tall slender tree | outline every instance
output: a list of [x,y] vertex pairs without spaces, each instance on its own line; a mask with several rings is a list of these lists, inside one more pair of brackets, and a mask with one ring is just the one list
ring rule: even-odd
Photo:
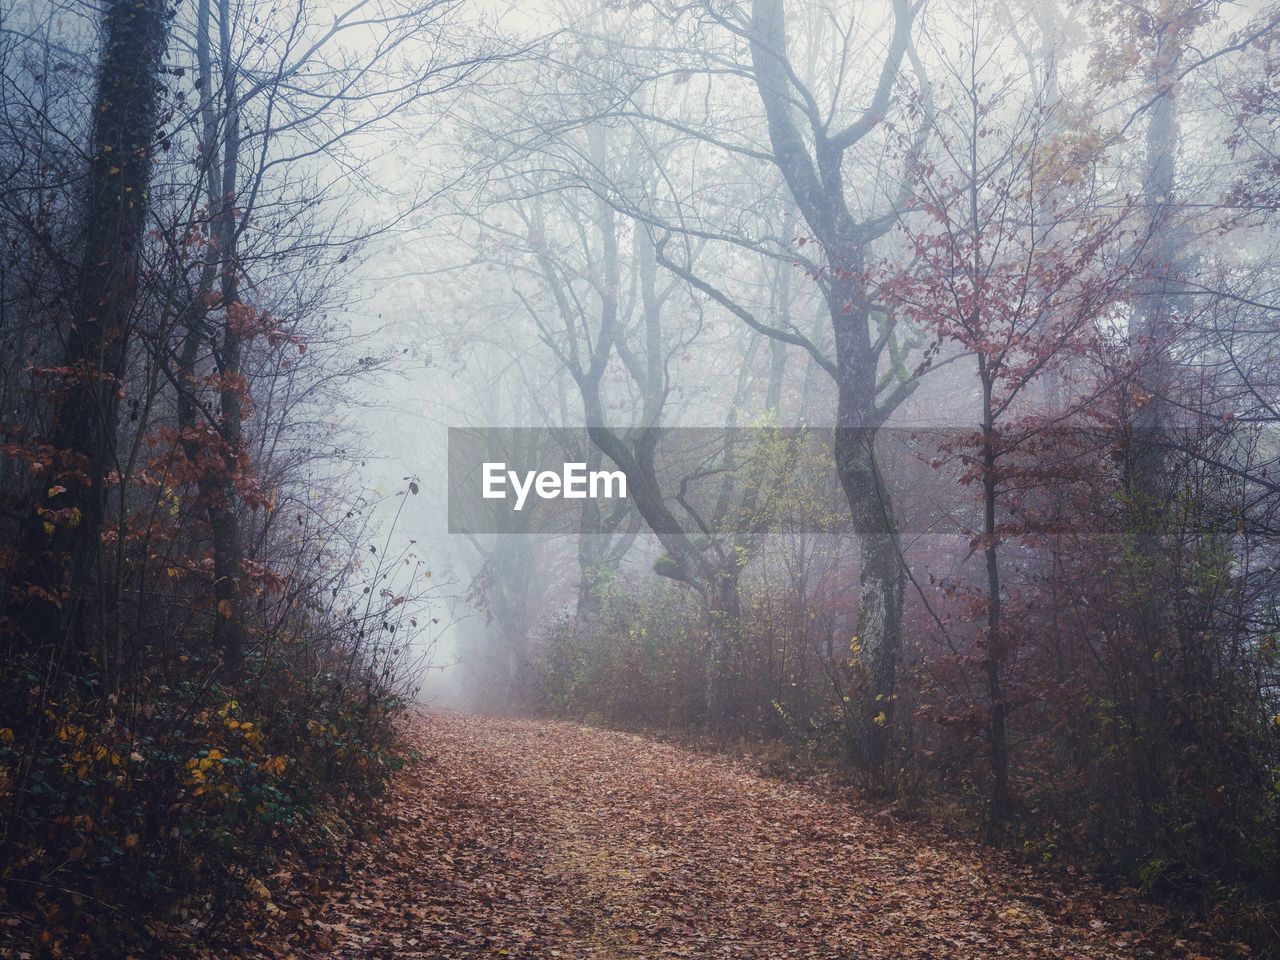
[[99,65],[82,214],[83,247],[77,277],[69,299],[58,306],[64,316],[61,366],[45,372],[56,385],[50,424],[39,461],[45,468],[35,502],[22,524],[18,562],[11,576],[9,610],[23,632],[43,641],[70,633],[84,650],[83,617],[97,562],[108,491],[117,467],[118,410],[127,389],[125,371],[140,285],[140,257],[150,200],[150,180],[157,139],[163,61],[171,14],[164,0],[110,0],[102,17],[102,57]]

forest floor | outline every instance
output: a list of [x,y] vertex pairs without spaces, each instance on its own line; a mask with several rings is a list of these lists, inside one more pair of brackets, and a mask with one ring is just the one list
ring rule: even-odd
[[272,957],[407,958],[839,958],[878,960],[965,958],[1192,958],[1219,954],[1134,896],[1077,887],[1068,892],[1040,872],[1013,864],[975,844],[949,840],[817,786],[787,783],[757,775],[742,763],[631,735],[567,723],[431,713],[411,720],[405,735],[419,759],[397,775],[382,821],[354,846],[336,878],[284,871],[273,878],[269,945],[259,925],[255,952]]

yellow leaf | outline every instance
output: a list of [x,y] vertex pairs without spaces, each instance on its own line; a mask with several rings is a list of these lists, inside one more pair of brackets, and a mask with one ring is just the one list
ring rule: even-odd
[[232,618],[232,607],[229,600],[224,599],[217,602],[217,611],[219,615],[228,620]]

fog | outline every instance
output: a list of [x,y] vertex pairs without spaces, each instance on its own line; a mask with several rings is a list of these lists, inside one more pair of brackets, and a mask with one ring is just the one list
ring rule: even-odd
[[[241,698],[275,717],[281,746],[252,761],[274,778],[315,738],[365,735],[328,752],[378,765],[407,706],[580,722],[768,750],[915,812],[930,809],[1047,863],[1060,856],[1190,899],[1274,883],[1280,730],[1277,432],[1279,412],[1280,7],[1209,0],[537,0],[194,0],[14,0],[0,7],[0,295],[4,628],[19,727],[56,752],[127,703],[139,728],[175,715],[241,732]],[[223,751],[209,738],[167,755],[192,791]],[[41,712],[60,682],[87,712],[76,722]],[[190,702],[154,711],[176,689]]]
[[[823,273],[830,265],[780,169],[752,69],[745,5],[596,7],[576,4],[467,5],[456,12],[498,57],[469,83],[429,104],[389,140],[379,133],[359,209],[413,211],[362,250],[351,319],[371,348],[395,359],[348,416],[368,455],[363,474],[375,491],[390,491],[415,476],[423,489],[398,520],[394,537],[431,560],[431,604],[441,624],[422,638],[434,664],[423,682],[425,700],[497,709],[525,707],[537,659],[542,633],[575,609],[581,575],[576,537],[448,533],[448,427],[578,426],[589,421],[573,371],[606,335],[598,417],[605,427],[831,426],[837,419],[837,385],[808,352],[835,357]],[[1016,178],[1006,154],[1037,144],[1080,166],[1092,214],[1136,206],[1149,179],[1151,87],[1129,60],[1098,67],[1107,32],[1075,5],[932,3],[914,15],[911,42],[884,101],[874,102],[892,42],[893,5],[787,3],[785,29],[795,115],[806,151],[814,148],[813,120],[828,134],[870,119],[872,128],[845,151],[838,177],[850,217],[884,232],[866,248],[868,271],[909,269],[917,200],[908,199],[920,162],[961,169],[968,96],[978,90],[989,126],[976,146],[992,177]],[[972,428],[982,416],[974,357],[917,319],[901,323],[877,364],[878,376],[918,369],[927,350],[933,361],[885,418],[885,426]],[[1226,57],[1191,73],[1177,100],[1178,188],[1183,211],[1216,204],[1246,158],[1221,152],[1233,120],[1223,104],[1239,64]],[[961,548],[974,535],[958,523],[911,535],[920,582],[978,576],[979,563]],[[663,545],[641,524],[616,564],[624,591],[648,590]],[[1071,375],[1058,370],[1027,379],[1024,416],[1071,410]],[[1249,226],[1227,243],[1206,236],[1219,263],[1253,269],[1272,247],[1269,234]],[[1202,26],[1201,48],[1228,45],[1259,11],[1231,4]],[[1131,223],[1090,270],[1137,273],[1124,259],[1145,241]],[[1131,322],[1117,296],[1089,321],[1122,339]],[[659,355],[660,384],[644,383],[629,369],[646,348]],[[601,333],[601,311],[617,311],[619,334]],[[511,610],[504,577],[530,592]],[[655,343],[645,340],[646,309],[661,329]],[[962,502],[974,492],[963,487],[936,493]],[[656,243],[676,269],[653,263]],[[1206,221],[1177,228],[1203,237]],[[762,556],[780,539],[760,538]],[[644,409],[650,387],[661,400]]]

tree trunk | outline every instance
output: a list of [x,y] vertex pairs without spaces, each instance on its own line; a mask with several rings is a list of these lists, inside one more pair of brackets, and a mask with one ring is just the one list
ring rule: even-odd
[[800,212],[826,256],[826,298],[835,341],[838,400],[835,463],[860,538],[861,571],[858,631],[869,665],[868,701],[864,711],[867,731],[859,738],[869,779],[882,785],[892,714],[906,572],[889,494],[875,459],[875,436],[887,412],[876,403],[880,347],[872,343],[870,311],[862,274],[865,247],[880,233],[855,221],[845,200],[842,170],[845,151],[879,123],[907,46],[913,13],[908,6],[894,4],[895,32],[884,62],[873,105],[857,122],[833,137],[830,130],[812,124],[807,137],[799,128],[794,76],[787,67],[786,12],[781,0],[753,0],[749,43],[754,79],[766,114],[772,155]]
[[[1129,326],[1130,348],[1136,360],[1137,384],[1143,394],[1134,413],[1131,494],[1145,505],[1145,512],[1162,513],[1167,493],[1161,489],[1163,482],[1164,416],[1168,398],[1169,378],[1167,346],[1170,334],[1170,319],[1177,300],[1171,289],[1175,285],[1180,243],[1175,227],[1168,222],[1172,212],[1178,132],[1175,93],[1168,89],[1153,105],[1147,132],[1144,200],[1149,217],[1147,276],[1137,288],[1137,303]],[[1157,86],[1172,82],[1165,76],[1172,64],[1158,71]]]
[[868,305],[861,279],[861,252],[855,249],[844,252],[836,262],[828,296],[837,352],[838,400],[835,458],[838,475],[859,535],[860,573],[858,636],[868,668],[868,685],[861,750],[871,784],[882,787],[893,713],[897,658],[901,641],[901,623],[906,574],[890,494],[879,468],[874,447],[881,418],[875,404],[876,360],[870,341]]
[[741,613],[738,569],[728,571],[720,571],[709,588],[707,596],[708,620],[705,690],[707,727],[713,731],[726,729],[731,719],[729,712],[730,677],[728,668],[736,642]]
[[41,490],[20,534],[20,563],[11,584],[19,589],[14,613],[21,630],[38,639],[70,635],[84,653],[83,605],[95,571],[105,513],[108,475],[116,466],[117,414],[122,392],[149,198],[152,152],[161,87],[159,79],[168,33],[168,14],[164,0],[110,0],[103,16],[104,40],[95,105],[83,221],[84,249],[61,365],[68,370],[66,390],[55,406],[48,441],[62,462],[53,484]]
[[229,669],[234,673],[239,668],[243,653],[243,615],[241,599],[242,549],[237,508],[237,479],[243,469],[242,456],[243,381],[241,375],[242,334],[236,312],[239,305],[239,265],[237,261],[238,222],[237,207],[240,136],[240,120],[235,67],[232,57],[230,32],[231,12],[228,0],[219,0],[220,50],[225,103],[223,119],[223,150],[216,233],[221,264],[221,304],[224,314],[220,347],[216,352],[218,371],[221,377],[219,430],[223,462],[222,476],[208,508],[214,546],[214,587],[215,610],[213,641],[222,650]]
[[984,551],[987,581],[987,642],[985,668],[989,713],[988,736],[992,778],[988,834],[994,840],[1012,813],[1009,780],[1009,764],[1006,728],[1006,706],[1002,684],[1003,641],[1001,627],[1001,594],[996,517],[997,482],[992,394],[993,386],[986,356],[980,355],[978,360],[983,390],[983,461]]
[[865,726],[858,749],[873,784],[882,785],[894,704],[897,659],[901,636],[901,619],[905,577],[896,524],[889,506],[888,494],[874,455],[875,430],[852,425],[857,419],[842,415],[836,432],[835,457],[838,474],[859,533],[860,583],[857,632],[867,667],[868,686],[864,708]]
[[[1178,141],[1176,73],[1183,50],[1165,48],[1166,39],[1156,51],[1149,78],[1158,97],[1151,106],[1146,134],[1143,203],[1148,215],[1144,275],[1134,287],[1135,302],[1128,333],[1135,388],[1129,423],[1130,445],[1125,481],[1134,561],[1130,569],[1136,587],[1129,622],[1147,667],[1143,674],[1146,715],[1174,721],[1160,692],[1166,661],[1162,656],[1170,629],[1167,595],[1175,537],[1167,537],[1171,497],[1167,459],[1169,395],[1172,378],[1168,345],[1171,338],[1171,318],[1181,299],[1176,289],[1183,242],[1178,225],[1174,224]],[[1159,755],[1164,740],[1157,737],[1145,746],[1134,740],[1133,768],[1144,817],[1164,791],[1162,771],[1170,759]]]

